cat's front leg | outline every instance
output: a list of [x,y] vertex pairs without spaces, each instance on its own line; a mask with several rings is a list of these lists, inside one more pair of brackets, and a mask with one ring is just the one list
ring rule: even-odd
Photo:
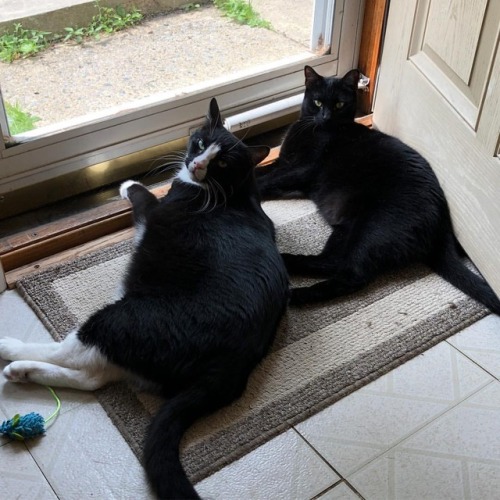
[[149,191],[144,185],[136,181],[129,180],[122,183],[119,189],[120,195],[123,199],[127,199],[131,202],[133,210],[134,218],[136,222],[145,220],[147,213],[160,203],[154,194]]
[[128,199],[131,203],[134,209],[140,215],[146,214],[148,210],[157,205],[159,201],[154,194],[149,191],[144,185],[139,182],[131,180],[127,180],[122,183],[119,188],[120,196],[124,199]]
[[334,277],[310,286],[293,288],[291,290],[290,305],[295,306],[299,306],[327,301],[333,299],[351,294],[360,290],[367,285],[367,281],[356,277],[351,280]]
[[352,225],[345,221],[344,223],[333,226],[333,230],[320,254],[314,255],[300,255],[285,253],[281,254],[286,266],[287,270],[290,274],[299,274],[303,273],[313,277],[330,277],[352,266],[350,259],[349,244],[349,239],[352,232]]
[[284,261],[286,267],[289,274],[302,274],[313,277],[330,277],[335,268],[335,267],[331,259],[323,255],[302,255],[283,253],[281,255]]
[[135,227],[135,233],[134,242],[137,247],[141,241],[145,231],[147,213],[154,207],[159,204],[159,200],[144,186],[140,182],[129,180],[122,183],[119,189],[121,197],[130,201],[132,205]]

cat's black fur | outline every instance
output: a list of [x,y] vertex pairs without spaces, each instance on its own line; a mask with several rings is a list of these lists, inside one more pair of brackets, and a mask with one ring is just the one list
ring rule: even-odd
[[160,386],[166,400],[149,427],[144,454],[144,464],[151,485],[160,498],[198,498],[179,461],[179,442],[186,429],[199,417],[230,403],[241,395],[251,372],[266,354],[286,307],[288,296],[288,275],[274,241],[274,225],[262,210],[255,182],[254,166],[270,152],[268,147],[249,148],[223,128],[217,104],[213,98],[206,124],[191,136],[183,172],[188,175],[187,165],[212,144],[220,145],[220,151],[209,162],[204,180],[196,184],[175,179],[167,195],[160,201],[140,184],[131,184],[127,194],[133,206],[134,219],[146,229],[135,251],[125,279],[123,298],[94,314],[79,330],[78,337],[86,346],[96,346],[112,362]]
[[359,72],[353,69],[342,78],[322,77],[310,67],[305,66],[305,93],[299,119],[287,131],[279,157],[274,164],[257,169],[257,185],[264,199],[303,196],[312,200],[333,231],[321,254],[314,256],[283,254],[289,273],[300,273],[328,279],[315,285],[292,290],[291,303],[296,305],[327,300],[359,290],[380,274],[416,262],[425,263],[446,280],[496,313],[500,315],[500,302],[486,282],[466,268],[461,261],[463,252],[454,235],[448,206],[442,189],[430,165],[421,155],[398,139],[354,122]]

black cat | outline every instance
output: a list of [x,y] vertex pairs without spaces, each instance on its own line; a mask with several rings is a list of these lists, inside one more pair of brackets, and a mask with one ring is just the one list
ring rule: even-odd
[[161,498],[199,498],[179,462],[179,442],[186,429],[199,417],[230,403],[244,391],[250,373],[265,355],[273,339],[288,300],[288,276],[282,259],[275,245],[273,224],[262,210],[254,176],[254,167],[270,152],[267,146],[250,148],[224,129],[216,100],[212,99],[205,125],[191,136],[184,164],[167,195],[160,201],[139,183],[128,181],[120,188],[121,195],[131,201],[136,225],[136,248],[124,281],[122,298],[98,311],[61,343],[29,344],[10,338],[0,339],[0,357],[13,361],[4,370],[5,377],[13,382],[27,381],[94,391],[108,382],[124,378],[128,372],[157,384],[166,400],[149,426],[144,453],[145,470],[155,493]]
[[353,69],[342,78],[322,77],[310,67],[305,66],[305,93],[299,119],[287,131],[279,157],[274,164],[257,169],[257,185],[264,199],[302,196],[313,200],[333,231],[320,255],[299,255],[283,254],[288,271],[327,279],[312,286],[292,289],[291,303],[296,305],[327,300],[357,291],[382,273],[416,262],[424,263],[449,282],[500,315],[500,302],[486,282],[466,268],[461,261],[463,252],[454,235],[448,206],[444,194],[430,165],[419,153],[395,138],[354,122],[359,71]]

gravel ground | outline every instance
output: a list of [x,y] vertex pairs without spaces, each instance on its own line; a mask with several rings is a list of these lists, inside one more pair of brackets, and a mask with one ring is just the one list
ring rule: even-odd
[[270,20],[276,31],[239,25],[225,17],[211,4],[189,12],[180,11],[150,19],[140,25],[118,33],[79,45],[70,43],[57,45],[35,57],[17,61],[9,65],[0,62],[0,80],[4,97],[10,103],[18,102],[22,109],[41,118],[38,127],[103,109],[160,92],[169,91],[230,74],[257,64],[268,63],[306,51],[313,0],[298,1],[299,7],[290,12],[286,11],[287,0],[254,0],[253,5],[266,19]]

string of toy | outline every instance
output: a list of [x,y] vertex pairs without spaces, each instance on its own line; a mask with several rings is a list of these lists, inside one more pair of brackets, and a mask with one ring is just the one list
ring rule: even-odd
[[33,412],[22,416],[17,414],[9,420],[3,422],[0,427],[0,433],[14,439],[23,441],[44,434],[46,430],[53,422],[60,412],[61,406],[61,401],[53,389],[49,386],[45,386],[56,401],[56,408],[52,414],[45,419],[39,413]]

